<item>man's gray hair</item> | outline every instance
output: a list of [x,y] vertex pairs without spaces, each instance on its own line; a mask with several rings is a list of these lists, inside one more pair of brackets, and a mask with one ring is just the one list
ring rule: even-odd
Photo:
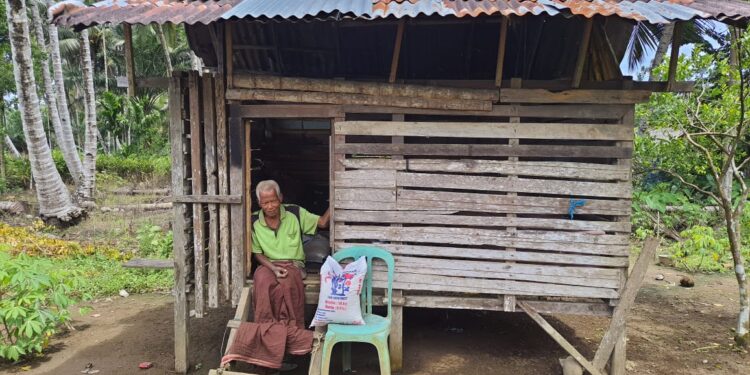
[[276,195],[280,200],[282,197],[280,188],[277,182],[273,180],[263,180],[257,184],[256,189],[256,198],[260,203],[260,194],[263,192],[275,191]]

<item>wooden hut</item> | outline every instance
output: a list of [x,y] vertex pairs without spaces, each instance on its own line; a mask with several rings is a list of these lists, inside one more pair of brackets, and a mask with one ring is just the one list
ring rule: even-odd
[[[168,82],[170,99],[175,286],[175,368],[181,373],[187,369],[189,311],[200,318],[225,301],[245,307],[252,265],[249,228],[254,182],[270,176],[279,179],[291,200],[321,213],[328,205],[334,210],[330,241],[334,250],[350,244],[375,243],[396,255],[394,327],[391,338],[393,369],[400,369],[403,307],[470,309],[528,313],[591,373],[601,374],[611,355],[611,374],[624,374],[625,344],[624,315],[636,292],[628,284],[634,106],[655,91],[686,91],[691,84],[675,81],[675,63],[666,82],[638,82],[622,75],[619,68],[636,22],[677,23],[674,44],[679,47],[681,24],[694,19],[711,19],[742,26],[750,15],[749,4],[733,0],[636,1],[572,0],[358,0],[354,1],[236,0],[189,2],[118,0],[87,7],[68,4],[56,9],[55,23],[81,28],[99,24],[184,23],[191,47],[208,68],[204,72],[176,73]],[[539,313],[615,316],[595,359],[589,362],[546,323]],[[317,284],[308,279],[309,303],[317,302]],[[138,78],[129,65],[130,79],[137,86],[159,81]],[[237,319],[247,319],[248,310],[240,308]]]

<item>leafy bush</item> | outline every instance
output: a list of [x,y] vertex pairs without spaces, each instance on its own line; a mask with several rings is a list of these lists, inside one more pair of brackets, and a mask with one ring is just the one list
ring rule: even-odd
[[8,247],[7,251],[12,255],[23,254],[34,256],[54,257],[77,256],[91,255],[97,253],[101,253],[112,259],[119,260],[127,259],[130,255],[113,248],[98,248],[92,245],[82,245],[78,242],[59,239],[47,232],[47,228],[41,220],[36,220],[34,224],[28,227],[15,227],[4,223],[0,223],[0,245],[4,245]]
[[74,302],[70,296],[72,289],[76,286],[78,278],[74,272],[55,267],[51,261],[46,259],[33,258],[23,254],[13,258],[8,252],[0,251],[0,322],[3,326],[0,330],[0,358],[16,361],[23,356],[42,352],[47,344],[49,337],[55,333],[58,326],[71,318],[67,308]]
[[168,258],[172,256],[173,240],[172,231],[165,233],[160,226],[148,224],[145,224],[137,229],[136,237],[139,243],[139,253],[145,257]]
[[171,162],[168,156],[164,156],[132,155],[128,156],[110,155],[100,155],[97,159],[97,171],[115,175],[128,179],[165,178],[169,176],[171,172]]
[[632,205],[633,211],[632,217],[633,229],[637,237],[645,236],[658,232],[670,231],[677,233],[697,225],[711,225],[720,221],[717,215],[704,209],[704,203],[673,185],[662,183],[654,186],[648,190],[636,190],[633,194],[633,201]]
[[110,258],[104,254],[96,253],[92,255],[55,259],[54,261],[57,267],[75,270],[81,275],[81,281],[75,288],[75,293],[95,297],[99,297],[116,295],[122,288],[132,294],[171,290],[174,281],[173,270],[159,270],[124,268],[122,262]]

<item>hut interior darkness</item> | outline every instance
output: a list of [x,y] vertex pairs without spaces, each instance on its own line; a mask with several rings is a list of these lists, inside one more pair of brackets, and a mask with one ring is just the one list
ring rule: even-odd
[[[198,2],[106,0],[93,6],[64,5],[53,11],[57,24],[80,28],[100,24],[184,23],[191,48],[207,66],[203,72],[176,73],[169,81],[140,77],[128,66],[129,82],[146,87],[157,82],[169,89],[175,280],[175,370],[187,371],[190,312],[198,319],[226,300],[237,306],[236,318],[228,323],[231,342],[239,323],[250,316],[252,258],[249,217],[254,208],[254,185],[263,178],[278,179],[287,200],[319,213],[331,207],[330,244],[334,251],[351,244],[377,244],[394,254],[396,262],[390,347],[392,370],[399,371],[403,360],[402,333],[403,308],[413,307],[526,312],[590,374],[624,374],[626,350],[625,319],[657,243],[649,241],[630,271],[631,171],[635,103],[646,102],[653,91],[688,91],[693,85],[676,81],[677,48],[673,48],[666,82],[637,82],[619,71],[636,22],[676,23],[673,45],[679,47],[682,23],[696,18],[713,19],[744,27],[750,14],[750,5],[736,0],[633,1],[565,0],[508,1],[504,0],[379,0],[312,2],[293,0],[226,0]],[[612,321],[592,361],[581,354],[539,314],[607,315]],[[307,302],[317,302],[319,282],[313,278],[305,280]],[[382,265],[375,265],[375,285],[383,287]]]

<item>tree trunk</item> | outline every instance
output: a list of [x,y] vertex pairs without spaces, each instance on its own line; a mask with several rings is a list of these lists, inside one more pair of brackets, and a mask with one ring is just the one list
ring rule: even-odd
[[[51,76],[49,68],[49,60],[45,54],[41,60],[42,82],[44,86],[44,96],[49,112],[49,118],[55,133],[57,143],[61,150],[68,169],[76,185],[81,184],[81,163],[77,153],[76,146],[72,138],[66,139],[60,118],[55,93],[54,83]],[[46,46],[43,26],[39,11],[39,6],[37,1],[32,7],[32,14],[37,41],[39,46]]]
[[[78,149],[75,141],[65,86],[62,68],[61,56],[59,47],[58,28],[52,23],[48,21],[48,31],[49,37],[48,52],[52,62],[52,67],[54,82],[54,88],[56,103],[61,125],[62,137],[58,142],[63,149],[64,155],[70,153],[65,159],[67,163],[70,158],[70,164],[67,164],[73,179],[78,181],[82,179],[83,173],[83,167],[78,153]],[[47,0],[48,12],[48,20],[52,19],[49,10],[54,3],[50,0]]]
[[170,54],[169,47],[161,24],[156,24],[155,26],[157,34],[159,38],[165,56],[165,60],[167,71],[167,77],[172,77],[173,69]]
[[649,78],[653,80],[654,72],[655,69],[662,64],[665,55],[671,43],[673,37],[675,26],[675,22],[670,23],[665,25],[658,45],[655,52],[654,58],[651,65]]
[[10,137],[6,134],[4,136],[4,140],[5,144],[8,148],[12,155],[16,158],[21,158],[21,154],[15,146],[12,141]]
[[84,84],[86,116],[85,123],[84,158],[83,164],[84,170],[84,181],[82,184],[82,197],[87,200],[94,200],[95,190],[97,144],[97,125],[94,84],[93,81],[93,66],[91,56],[89,36],[88,29],[84,29],[81,33],[81,39],[82,69]]
[[105,87],[105,91],[109,91],[108,76],[108,62],[106,42],[106,33],[104,27],[106,26],[101,26],[102,28],[101,36],[101,40],[103,56],[104,81]]
[[22,115],[22,125],[28,149],[32,175],[37,184],[37,195],[41,217],[48,220],[58,220],[64,223],[69,223],[80,217],[84,213],[81,209],[73,204],[70,195],[59,174],[55,167],[44,131],[36,88],[31,51],[30,36],[24,0],[6,0],[11,47],[19,109]]
[[[5,181],[6,179],[6,173],[5,156],[4,143],[0,141],[0,180]],[[4,137],[6,129],[5,116],[5,107],[4,100],[0,98],[0,136]]]

